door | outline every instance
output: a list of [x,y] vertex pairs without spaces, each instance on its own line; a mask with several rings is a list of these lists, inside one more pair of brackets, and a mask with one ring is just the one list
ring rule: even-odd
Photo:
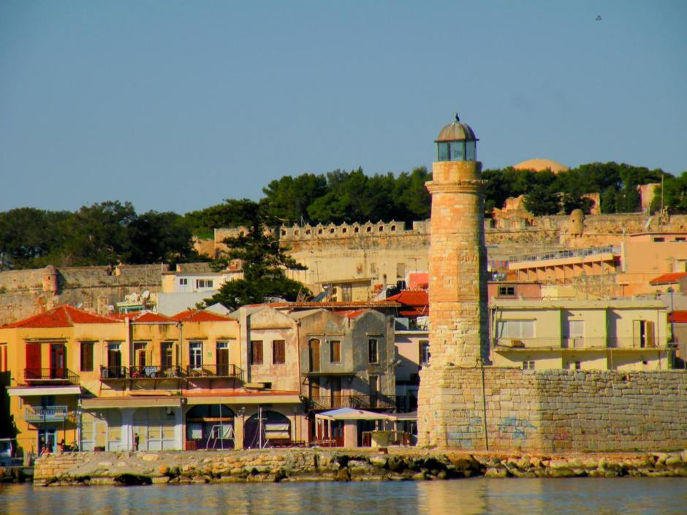
[[120,343],[108,343],[108,362],[107,366],[108,368],[107,372],[108,372],[107,376],[113,378],[118,378],[123,377],[123,372],[121,366],[121,352]]
[[570,348],[582,348],[584,340],[584,320],[568,320],[568,335]]
[[39,454],[44,453],[43,449],[45,448],[47,452],[51,453],[56,452],[56,434],[57,430],[53,427],[38,428],[38,446],[37,446]]
[[320,369],[320,341],[317,339],[311,339],[309,342],[309,364],[311,372],[318,372]]
[[229,376],[229,355],[228,342],[218,342],[216,345],[216,352],[217,374],[219,376]]
[[26,343],[26,368],[25,375],[26,379],[41,379],[41,345],[37,343]]
[[161,367],[163,371],[170,370],[173,366],[173,342],[163,342],[161,348]]
[[50,344],[50,375],[51,379],[66,379],[66,346],[63,344]]
[[330,400],[332,408],[337,408],[341,407],[341,377],[329,377],[330,391]]
[[369,378],[370,407],[373,408],[377,407],[378,400],[379,394],[379,376],[374,375],[370,375]]
[[[309,396],[312,401],[318,406],[321,400],[320,395],[320,386],[318,380],[314,378],[312,378],[309,383]],[[321,406],[326,407],[327,406]]]

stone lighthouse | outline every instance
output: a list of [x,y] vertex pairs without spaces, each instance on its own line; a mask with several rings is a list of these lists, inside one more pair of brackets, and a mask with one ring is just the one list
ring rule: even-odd
[[460,375],[460,369],[482,367],[488,360],[486,272],[486,254],[484,234],[481,163],[477,161],[476,150],[477,138],[473,130],[456,116],[455,120],[442,128],[436,140],[436,160],[433,164],[433,180],[426,184],[432,198],[429,261],[430,349],[431,356],[429,366],[422,369],[419,397],[418,428],[418,445],[452,446],[451,427],[457,422],[452,419],[458,415],[451,410],[456,383],[453,379]]

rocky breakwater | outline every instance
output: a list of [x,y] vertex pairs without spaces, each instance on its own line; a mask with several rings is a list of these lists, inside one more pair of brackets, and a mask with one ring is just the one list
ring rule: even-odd
[[42,457],[36,462],[34,480],[35,485],[124,485],[303,481],[426,480],[477,477],[617,477],[625,476],[646,477],[687,477],[687,450],[680,453],[592,454],[544,456],[483,453],[478,454],[400,449],[390,449],[388,453],[359,450],[281,449],[277,450],[168,452],[70,453]]

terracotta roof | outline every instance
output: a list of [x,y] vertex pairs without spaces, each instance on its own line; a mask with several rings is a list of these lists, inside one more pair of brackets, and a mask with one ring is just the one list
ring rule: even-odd
[[72,327],[76,324],[120,323],[120,321],[112,317],[107,317],[93,313],[67,305],[62,305],[53,309],[7,325],[3,327],[40,328],[63,327]]
[[172,318],[159,313],[147,311],[134,314],[128,318],[135,322],[143,322],[147,323],[154,322],[172,322],[176,321]]
[[404,290],[397,294],[387,298],[387,300],[396,301],[404,306],[423,307],[428,307],[428,292],[425,290]]
[[650,282],[651,285],[658,285],[678,283],[682,279],[687,276],[687,272],[677,272],[675,273],[670,273],[664,274],[653,279]]
[[224,321],[228,321],[232,319],[213,312],[207,311],[190,309],[176,314],[171,317],[172,320],[187,322],[205,322]]
[[669,321],[675,323],[687,323],[687,311],[673,311],[673,312],[669,314]]

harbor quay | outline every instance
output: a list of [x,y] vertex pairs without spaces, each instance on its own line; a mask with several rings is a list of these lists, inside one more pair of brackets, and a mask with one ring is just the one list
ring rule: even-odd
[[630,477],[687,477],[687,450],[670,452],[582,453],[557,453],[553,454],[447,451],[389,447],[373,449],[325,449],[321,448],[212,451],[114,452],[71,452],[42,456],[35,461],[34,486],[151,485],[262,482],[438,480],[481,477],[497,478]]

